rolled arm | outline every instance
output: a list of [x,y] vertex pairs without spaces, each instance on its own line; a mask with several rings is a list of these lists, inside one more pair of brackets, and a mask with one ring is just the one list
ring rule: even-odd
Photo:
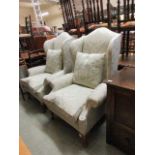
[[87,103],[87,107],[91,107],[95,108],[99,106],[99,105],[103,103],[106,98],[107,94],[107,85],[104,83],[99,84],[95,89],[94,89],[92,93],[88,98]]
[[105,113],[105,106],[104,102],[106,98],[107,92],[107,85],[103,83],[96,87],[92,93],[88,98],[87,102],[83,108],[78,119],[79,121],[79,128],[80,132],[84,135],[93,127],[96,122],[98,122]]
[[79,118],[82,122],[83,121],[87,119],[87,116],[89,112],[92,108],[96,108],[103,104],[105,99],[106,99],[107,93],[107,85],[104,83],[99,84],[97,87],[96,87],[88,98],[87,101],[86,105],[84,106]]
[[31,76],[39,74],[44,73],[46,65],[42,65],[42,66],[33,67],[29,69],[28,70],[28,76]]
[[55,91],[70,85],[72,84],[73,74],[74,73],[71,73],[63,75],[59,78],[50,80],[51,79],[47,78],[44,80],[44,90],[48,91],[49,89],[53,91]]

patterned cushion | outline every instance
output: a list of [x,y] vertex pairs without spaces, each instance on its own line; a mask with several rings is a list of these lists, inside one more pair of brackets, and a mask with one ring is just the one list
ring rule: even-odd
[[95,88],[99,83],[101,83],[103,76],[102,77],[103,73],[104,59],[105,54],[94,54],[82,53],[78,52],[76,59],[74,71],[73,82],[77,84],[83,85],[91,88]]
[[45,72],[53,74],[54,73],[62,69],[62,50],[61,49],[55,50],[53,50],[49,49],[47,53],[47,57],[46,64]]

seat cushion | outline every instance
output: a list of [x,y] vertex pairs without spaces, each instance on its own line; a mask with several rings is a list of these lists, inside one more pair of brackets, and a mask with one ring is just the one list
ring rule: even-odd
[[77,120],[81,112],[83,107],[87,100],[88,96],[92,93],[93,89],[88,88],[77,85],[75,84],[73,84],[69,86],[54,92],[52,92],[48,95],[44,96],[44,101],[47,106],[49,109],[50,110],[54,112],[57,111],[59,112],[59,115],[61,115],[63,119],[67,120],[70,119],[71,116],[74,121],[76,121]]
[[82,53],[78,52],[76,59],[74,71],[73,78],[73,83],[74,83],[89,87],[90,88],[94,88],[100,83],[101,83],[103,77],[103,73],[104,59],[105,54],[94,54]]
[[46,66],[45,71],[46,73],[50,73],[52,74],[62,69],[62,51],[61,49],[53,50],[49,49],[47,53]]
[[20,80],[22,87],[23,88],[27,90],[27,91],[31,93],[31,92],[34,93],[42,86],[45,78],[56,78],[64,74],[64,72],[62,71],[60,71],[54,74],[44,73],[36,75],[21,79],[21,82]]

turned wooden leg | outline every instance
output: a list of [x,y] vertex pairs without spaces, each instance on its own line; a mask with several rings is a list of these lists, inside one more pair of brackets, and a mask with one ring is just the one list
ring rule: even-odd
[[25,102],[27,100],[30,99],[30,97],[29,93],[25,92],[23,93],[24,99]]
[[54,114],[55,113],[51,112],[51,119],[54,120]]
[[46,105],[43,104],[42,107],[42,112],[45,113],[46,113],[47,109]]
[[20,84],[19,83],[19,88],[23,99],[25,102],[25,98],[24,93],[22,89]]
[[83,134],[79,133],[79,136],[81,140],[83,146],[86,147],[88,146],[87,138],[86,135],[81,135]]
[[31,95],[28,93],[26,93],[26,95],[27,99],[31,99]]

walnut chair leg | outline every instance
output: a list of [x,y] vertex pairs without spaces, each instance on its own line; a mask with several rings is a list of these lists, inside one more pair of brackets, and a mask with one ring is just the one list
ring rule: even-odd
[[43,103],[42,108],[42,112],[45,113],[46,113],[47,109],[47,108]]
[[20,85],[19,84],[19,88],[23,99],[25,102],[25,96],[23,95],[25,95]]
[[51,112],[51,119],[54,120],[55,116],[54,118],[54,114],[55,113]]
[[29,93],[26,92],[22,95],[24,95],[24,99],[25,101],[30,99],[30,97]]
[[85,135],[81,135],[83,134],[79,133],[79,136],[81,140],[83,147],[87,147],[88,145],[87,136]]

